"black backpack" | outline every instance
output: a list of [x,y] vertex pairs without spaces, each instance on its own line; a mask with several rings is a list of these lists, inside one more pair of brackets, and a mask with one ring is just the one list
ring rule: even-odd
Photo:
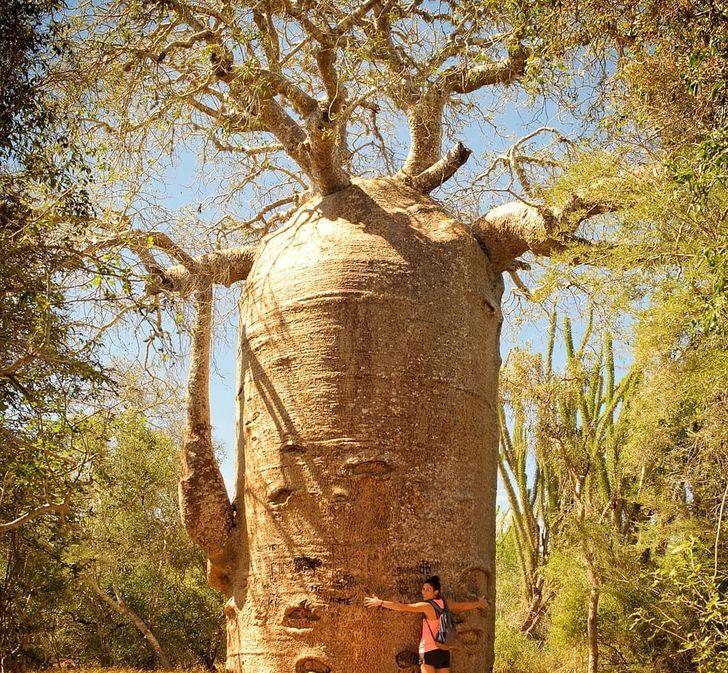
[[455,646],[457,637],[456,625],[452,613],[449,609],[446,600],[442,598],[444,606],[442,609],[434,600],[427,601],[434,609],[439,622],[438,633],[434,635],[425,614],[423,616],[433,639],[440,649],[450,649]]

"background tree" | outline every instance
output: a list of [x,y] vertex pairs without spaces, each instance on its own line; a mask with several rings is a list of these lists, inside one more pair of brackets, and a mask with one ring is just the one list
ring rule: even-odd
[[[609,305],[637,316],[635,356],[644,375],[631,400],[630,441],[624,448],[624,465],[637,479],[641,489],[635,505],[654,525],[638,524],[636,539],[645,558],[609,573],[622,593],[622,607],[635,610],[642,621],[633,633],[643,634],[654,647],[634,648],[628,638],[612,630],[611,647],[619,637],[621,653],[637,663],[674,670],[720,670],[721,657],[711,649],[713,628],[721,629],[723,611],[714,568],[724,565],[725,545],[719,518],[725,502],[725,388],[728,372],[724,358],[725,288],[725,137],[726,25],[724,9],[711,2],[679,5],[658,3],[588,6],[585,11],[596,11],[594,25],[604,27],[604,46],[615,46],[619,54],[611,91],[616,113],[606,115],[600,143],[612,147],[572,163],[568,172],[553,184],[550,198],[565,198],[581,184],[599,181],[602,198],[629,189],[633,204],[616,218],[612,251],[602,246],[597,255],[601,268],[612,268],[614,273],[571,273],[562,264],[549,268],[534,296],[541,298],[552,287],[584,290]],[[676,606],[691,602],[695,609],[690,618]],[[653,591],[658,587],[666,599],[662,604]],[[626,631],[629,621],[611,618]],[[647,615],[663,615],[650,625]],[[663,629],[671,619],[672,635]],[[649,609],[640,604],[651,595]],[[629,176],[620,186],[619,174]],[[603,179],[611,173],[616,182]]]
[[3,669],[12,669],[27,646],[40,616],[33,602],[45,586],[58,582],[58,573],[46,568],[42,542],[57,534],[59,523],[63,525],[90,457],[75,443],[73,414],[85,403],[93,402],[106,378],[94,350],[83,345],[82,328],[73,313],[63,280],[78,263],[78,239],[86,232],[91,209],[86,188],[89,176],[72,125],[61,113],[47,83],[50,64],[67,50],[56,14],[63,3],[40,0],[7,2],[0,17],[1,65],[0,92],[0,481],[0,573],[4,579],[0,609],[0,648]]
[[[589,671],[598,671],[599,651],[598,618],[602,579],[609,565],[610,548],[621,546],[634,524],[634,514],[640,510],[633,506],[630,481],[622,464],[629,404],[637,379],[636,371],[630,371],[620,382],[616,381],[611,337],[607,335],[601,348],[592,356],[586,350],[590,343],[592,325],[589,319],[580,346],[575,348],[569,318],[564,321],[564,348],[566,361],[563,373],[554,372],[552,366],[555,320],[553,316],[545,363],[518,351],[511,352],[512,363],[505,377],[504,391],[513,413],[513,433],[503,424],[502,473],[511,505],[517,550],[523,560],[525,598],[529,607],[524,623],[530,627],[542,614],[544,572],[550,543],[558,535],[560,545],[577,548],[585,567],[589,588],[586,622],[589,648]],[[530,490],[525,484],[529,461],[534,483]],[[524,411],[531,411],[529,433]]]
[[[672,615],[674,631],[652,636],[662,645],[649,654],[669,669],[720,670],[721,660],[717,652],[704,656],[713,641],[703,616],[708,605],[716,605],[714,625],[723,619],[715,569],[725,565],[725,538],[720,533],[726,490],[725,389],[728,378],[725,356],[726,281],[726,172],[726,73],[728,69],[725,10],[712,2],[677,6],[656,2],[639,11],[640,22],[629,20],[614,34],[621,51],[632,59],[622,61],[615,96],[618,110],[629,108],[633,114],[612,116],[609,132],[613,142],[629,144],[630,150],[619,163],[639,161],[646,167],[630,179],[641,197],[633,210],[624,212],[618,221],[619,240],[641,239],[641,246],[616,246],[607,264],[618,270],[620,284],[625,282],[624,269],[633,267],[631,296],[644,302],[636,313],[635,355],[644,377],[632,400],[631,439],[624,453],[641,482],[640,506],[656,525],[641,538],[646,559],[645,578],[655,583],[651,589],[639,588],[658,601],[636,613]],[[696,608],[690,619],[675,606],[689,602]],[[659,585],[666,602],[662,605],[651,590]],[[695,585],[700,583],[703,593],[696,600]],[[564,186],[567,193],[574,189],[574,182]],[[670,575],[675,583],[668,589]]]
[[61,455],[72,429],[67,422],[70,401],[87,397],[102,379],[93,351],[84,349],[79,326],[72,316],[60,276],[77,264],[78,249],[74,248],[91,212],[84,184],[88,177],[73,137],[74,130],[61,118],[44,82],[52,57],[64,47],[53,13],[61,6],[53,2],[18,2],[8,7],[0,24],[3,40],[3,78],[0,93],[0,146],[2,193],[0,212],[2,244],[2,281],[0,331],[3,361],[0,367],[0,429],[5,461],[2,531],[12,531],[37,515],[68,510],[64,502],[76,465],[71,455]]
[[[84,511],[79,514],[73,543],[64,554],[65,562],[73,567],[77,576],[76,589],[96,606],[92,612],[100,619],[107,647],[115,651],[112,661],[129,665],[157,665],[168,669],[173,665],[203,664],[212,669],[221,648],[222,614],[213,591],[207,588],[202,555],[190,542],[180,523],[175,483],[179,470],[175,435],[168,430],[157,429],[142,413],[130,410],[116,417],[111,424],[92,423],[84,432],[98,457],[91,491]],[[82,658],[97,657],[93,647],[84,646]]]
[[554,478],[552,466],[543,460],[533,460],[546,454],[544,447],[535,444],[544,437],[535,431],[538,425],[538,409],[525,381],[542,382],[544,377],[551,379],[551,360],[554,346],[556,312],[550,323],[545,373],[540,357],[531,357],[524,351],[509,353],[508,366],[502,371],[500,385],[501,402],[499,474],[503,482],[509,505],[509,530],[518,559],[522,584],[522,597],[527,603],[518,628],[524,633],[536,637],[543,636],[539,625],[547,614],[548,604],[554,593],[544,585],[543,569],[547,562],[552,540],[552,526],[556,526],[562,506],[558,478]]
[[[26,541],[24,558],[4,568],[6,587],[14,588],[16,595],[3,593],[4,600],[25,602],[21,623],[7,623],[20,646],[13,657],[24,665],[138,666],[204,666],[213,670],[223,651],[222,612],[215,592],[206,583],[204,558],[188,538],[180,522],[176,484],[179,469],[177,452],[178,432],[167,425],[168,408],[159,405],[142,411],[121,408],[115,416],[99,417],[80,423],[77,441],[84,444],[94,459],[84,474],[85,489],[77,493],[64,530],[51,536],[48,525]],[[16,594],[21,590],[27,592],[21,601]]]

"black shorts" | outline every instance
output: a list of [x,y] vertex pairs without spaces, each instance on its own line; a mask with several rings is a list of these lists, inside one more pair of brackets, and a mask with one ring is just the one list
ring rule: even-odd
[[450,667],[450,651],[442,649],[437,649],[425,652],[423,659],[420,659],[420,664],[425,664],[429,666],[433,666],[435,669],[448,668]]

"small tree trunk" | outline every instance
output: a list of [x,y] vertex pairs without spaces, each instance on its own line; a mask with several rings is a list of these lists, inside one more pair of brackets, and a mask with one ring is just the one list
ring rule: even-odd
[[599,648],[598,637],[598,624],[597,617],[600,594],[600,589],[599,580],[593,567],[591,560],[587,560],[588,568],[588,579],[590,588],[587,626],[589,651],[588,668],[588,673],[598,673]]
[[133,624],[141,633],[155,654],[159,661],[161,668],[166,669],[172,669],[170,661],[150,627],[146,624],[142,618],[138,615],[126,604],[115,587],[114,592],[116,600],[112,599],[108,594],[101,589],[95,580],[91,579],[86,582],[95,595],[101,599],[104,603]]
[[533,635],[537,631],[542,618],[546,611],[548,605],[555,595],[553,591],[549,592],[544,598],[543,591],[543,579],[538,577],[534,585],[533,593],[529,602],[528,608],[520,627],[520,631],[528,635]]

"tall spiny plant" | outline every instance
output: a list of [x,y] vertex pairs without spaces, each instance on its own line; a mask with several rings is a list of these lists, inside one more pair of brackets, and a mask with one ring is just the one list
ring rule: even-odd
[[[513,369],[517,369],[519,362],[516,366],[507,371],[503,383],[503,394],[500,406],[500,439],[499,470],[506,492],[510,509],[510,519],[514,532],[525,601],[527,606],[519,627],[522,632],[531,635],[536,633],[553,593],[545,592],[543,570],[549,552],[552,515],[558,511],[558,489],[553,472],[547,463],[538,459],[542,452],[536,444],[540,438],[529,431],[529,400],[524,399],[517,391],[520,386],[519,377],[510,376]],[[545,372],[540,359],[533,361],[535,378],[541,385],[551,374],[551,362],[555,337],[556,315],[555,311],[551,317]],[[512,430],[508,425],[509,414],[512,422]]]
[[598,560],[598,546],[594,529],[603,523],[605,515],[611,510],[613,524],[620,535],[627,529],[622,501],[622,480],[619,445],[624,435],[627,409],[638,377],[637,369],[632,369],[616,385],[612,336],[607,333],[596,357],[590,364],[585,353],[591,330],[590,323],[578,349],[574,347],[571,321],[565,316],[563,325],[567,376],[555,385],[555,397],[548,407],[543,429],[560,471],[560,488],[570,500],[570,519],[586,569],[589,591],[587,626],[589,653],[588,672],[594,673],[598,670],[599,648],[597,618],[602,580]]
[[620,448],[624,441],[627,411],[639,375],[634,367],[616,384],[612,336],[607,333],[595,357],[589,357],[587,349],[592,339],[592,314],[588,318],[584,335],[576,347],[570,319],[565,317],[563,323],[563,347],[566,360],[563,374],[554,371],[553,361],[557,315],[552,313],[545,362],[538,358],[528,372],[533,382],[523,381],[525,354],[518,355],[504,378],[505,407],[509,407],[512,430],[508,428],[506,409],[501,405],[501,446],[499,467],[508,497],[524,587],[524,594],[528,607],[520,630],[532,634],[553,595],[545,586],[543,571],[554,536],[574,532],[586,570],[590,589],[588,615],[589,673],[597,672],[599,655],[597,621],[601,583],[598,559],[599,547],[595,529],[602,525],[610,511],[610,528],[620,536],[627,533],[631,524],[630,511],[626,504],[626,478],[623,473]]

